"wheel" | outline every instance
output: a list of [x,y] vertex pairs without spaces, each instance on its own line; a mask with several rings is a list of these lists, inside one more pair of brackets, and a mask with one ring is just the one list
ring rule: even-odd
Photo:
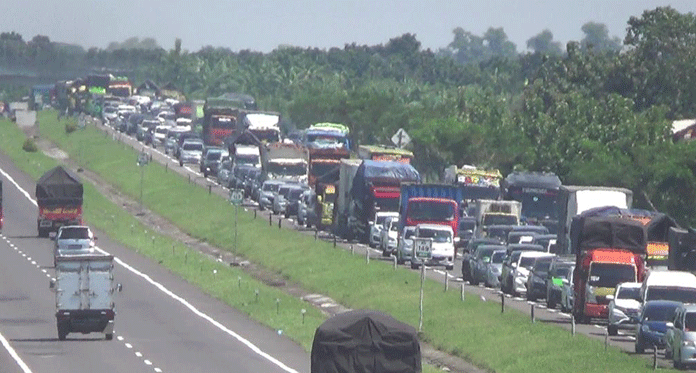
[[384,257],[388,257],[390,256],[390,252],[387,250],[383,250],[382,252],[382,256]]
[[183,161],[179,161],[179,163],[180,167],[183,167]]
[[665,348],[664,355],[665,359],[672,359],[673,357],[672,351],[667,348]]
[[67,326],[63,325],[65,324],[59,323],[61,324],[57,324],[58,339],[62,341],[65,340],[69,332]]
[[406,262],[405,261],[401,256],[402,255],[397,255],[397,263],[398,265],[402,265]]
[[550,309],[555,309],[556,307],[556,302],[554,298],[552,293],[548,293],[547,296],[547,308]]
[[618,327],[615,325],[608,325],[607,327],[607,331],[608,335],[613,336],[619,335],[618,334]]
[[287,220],[290,216],[290,214],[286,212],[285,211],[284,216]]
[[109,340],[109,341],[113,339],[113,334],[111,333],[107,333],[109,334],[105,334],[105,340]]
[[532,294],[532,292],[528,290],[526,294],[526,299],[529,301],[536,301],[536,297]]
[[411,262],[411,269],[419,269],[420,265],[417,263],[415,263]]
[[445,267],[447,271],[450,271],[454,269],[454,265],[449,265]]

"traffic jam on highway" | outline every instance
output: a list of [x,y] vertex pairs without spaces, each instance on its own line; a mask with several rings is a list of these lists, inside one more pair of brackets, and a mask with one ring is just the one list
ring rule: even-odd
[[[696,267],[696,231],[682,229],[671,217],[659,212],[632,208],[632,191],[613,187],[564,185],[554,173],[514,172],[504,177],[499,170],[457,164],[446,168],[439,183],[424,182],[411,162],[417,155],[405,149],[411,139],[402,129],[392,137],[394,144],[355,145],[348,126],[335,123],[317,123],[302,130],[283,133],[280,113],[258,110],[254,97],[233,92],[201,101],[187,101],[180,93],[164,93],[148,85],[135,89],[121,80],[111,95],[107,80],[101,92],[73,97],[69,92],[90,92],[89,82],[101,80],[88,78],[79,82],[88,85],[86,90],[75,89],[73,81],[56,84],[58,102],[64,90],[67,114],[83,112],[98,118],[108,131],[128,135],[136,148],[150,147],[171,167],[218,184],[228,193],[244,197],[245,205],[293,223],[285,225],[304,231],[313,229],[325,238],[360,247],[380,257],[414,269],[427,268],[437,279],[464,281],[469,290],[487,294],[490,299],[506,298],[520,307],[536,306],[545,316],[563,319],[568,326],[603,328],[608,337],[622,337],[623,344],[640,354],[656,349],[677,368],[696,364],[696,305],[696,276],[691,273]],[[39,201],[38,235],[43,236],[61,227],[56,238],[56,267],[73,265],[69,257],[91,253],[95,238],[88,229],[81,228],[81,191],[61,187],[60,203],[51,200],[42,205],[38,181],[37,190]],[[93,324],[110,339],[113,316],[105,306]],[[94,264],[80,264],[86,273],[100,273],[98,268],[107,268],[108,259],[96,257]],[[62,168],[44,176],[47,186],[58,176],[69,185],[72,174]],[[58,318],[59,338],[72,331],[70,321]],[[120,285],[109,283],[105,287],[120,290]],[[43,195],[56,197],[56,193],[41,190]]]

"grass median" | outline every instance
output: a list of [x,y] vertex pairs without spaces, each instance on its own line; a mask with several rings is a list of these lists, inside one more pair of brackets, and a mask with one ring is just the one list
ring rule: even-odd
[[[531,324],[527,315],[512,310],[501,315],[499,304],[483,301],[476,297],[469,297],[462,303],[457,291],[443,292],[442,284],[426,280],[424,307],[425,311],[423,339],[443,350],[462,357],[479,366],[499,372],[530,372],[545,371],[568,372],[634,372],[649,370],[647,360],[632,357],[614,348],[605,351],[602,343],[581,335],[572,336],[566,330],[541,323]],[[347,251],[335,249],[329,244],[295,232],[269,227],[267,221],[253,219],[253,215],[241,213],[239,217],[239,252],[250,259],[278,272],[309,290],[327,294],[348,307],[378,309],[412,325],[418,325],[418,274],[409,270],[393,270],[391,265],[378,261],[366,265],[364,258],[352,256]],[[195,186],[155,162],[144,168],[143,202],[153,211],[165,217],[193,236],[225,249],[231,249],[233,208],[223,199]],[[104,179],[135,199],[140,195],[140,170],[136,164],[136,152],[106,137],[99,131],[91,127],[69,134],[65,133],[64,122],[58,124],[52,111],[39,114],[42,136],[48,137],[70,154],[84,161],[84,166],[100,174]],[[110,223],[108,214],[100,221],[109,235],[114,236],[108,229]],[[237,284],[223,283],[219,292],[223,294]],[[166,266],[168,253],[166,247],[160,259]],[[311,342],[311,335],[301,336],[299,331],[297,339],[307,338],[304,346]],[[180,270],[185,274],[196,270],[186,269],[186,262]],[[93,224],[102,227],[87,216]]]

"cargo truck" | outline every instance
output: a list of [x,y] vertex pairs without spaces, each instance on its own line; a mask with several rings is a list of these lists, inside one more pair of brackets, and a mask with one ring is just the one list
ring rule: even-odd
[[413,158],[414,154],[410,151],[392,146],[368,145],[362,145],[358,147],[357,154],[360,159],[378,161],[392,161],[409,164]]
[[287,180],[292,180],[300,182],[306,182],[308,165],[308,155],[307,151],[303,146],[290,142],[277,142],[260,147],[261,164],[264,180],[282,179]]
[[216,98],[210,98],[206,99],[203,109],[204,114],[203,118],[202,131],[203,139],[206,145],[213,146],[221,146],[228,137],[232,136],[236,129],[240,114],[240,110],[236,101],[225,99],[224,95]]
[[56,232],[60,226],[67,225],[82,225],[83,186],[78,176],[73,173],[62,166],[58,166],[46,172],[37,182],[35,194],[38,206],[37,228],[39,237],[48,237],[50,232]]
[[409,183],[420,182],[420,174],[409,164],[398,162],[379,162],[381,161],[344,159],[341,164],[336,203],[334,210],[334,232],[343,237],[350,240],[357,238],[360,242],[368,243],[369,237],[369,222],[375,215],[376,211],[398,211],[401,183]]
[[558,198],[556,203],[558,210],[558,225],[557,254],[572,254],[570,242],[570,232],[572,220],[577,215],[594,208],[607,206],[611,206],[623,209],[630,209],[632,205],[633,194],[631,190],[623,188],[588,186],[561,186],[558,191]]
[[558,209],[556,205],[559,188],[561,187],[561,181],[557,175],[553,173],[537,172],[513,172],[506,177],[503,182],[503,199],[519,201],[522,205],[522,219],[526,224],[542,225],[547,227],[550,232],[558,232]]
[[473,203],[474,200],[481,199],[495,200],[500,199],[501,193],[501,185],[502,175],[499,170],[495,169],[486,170],[469,165],[465,165],[461,167],[453,165],[445,169],[443,178],[445,183],[459,186],[462,191],[464,200]]
[[624,282],[642,282],[645,275],[645,260],[647,253],[647,234],[644,226],[640,221],[619,217],[610,217],[594,216],[590,213],[577,216],[573,219],[571,234],[572,238],[572,249],[576,254],[576,264],[573,276],[573,292],[574,296],[573,317],[577,323],[588,323],[591,318],[607,318],[609,300],[606,296],[614,294],[617,285]]
[[520,225],[521,213],[521,203],[517,201],[504,201],[479,199],[475,201],[475,213],[477,224],[476,230],[474,236],[479,238],[485,236],[489,226],[499,225],[514,226]]
[[69,333],[83,333],[100,332],[105,334],[105,340],[113,339],[115,312],[114,293],[122,290],[121,284],[114,285],[113,268],[113,255],[75,255],[73,256],[60,256],[56,258],[56,277],[50,283],[50,287],[55,293],[57,331],[59,340],[65,340]]
[[[400,190],[400,203],[399,212],[401,217],[400,221],[399,232],[403,232],[404,227],[409,226],[416,226],[419,224],[429,224],[446,225],[452,228],[454,235],[455,248],[459,240],[457,236],[460,218],[459,207],[464,199],[462,188],[453,185],[441,184],[419,184],[409,183],[407,184],[402,184]],[[457,255],[455,249],[455,259]]]

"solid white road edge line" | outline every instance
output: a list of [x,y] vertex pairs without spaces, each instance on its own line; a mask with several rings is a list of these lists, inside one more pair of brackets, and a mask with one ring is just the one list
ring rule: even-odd
[[[147,275],[137,270],[115,256],[114,260],[119,264],[134,274],[144,279],[148,282],[156,287],[161,291],[186,307],[196,315],[212,324],[214,326],[231,336],[246,346],[260,356],[271,362],[288,373],[299,373],[260,349],[254,344],[223,325],[206,314],[200,311],[194,306],[184,299],[169,290],[161,284],[155,281]],[[14,179],[2,169],[0,167],[0,173],[6,178],[23,194],[36,206],[38,206],[37,202],[33,199],[29,193],[22,189]],[[110,254],[103,250],[96,248],[104,254]],[[6,348],[12,349],[8,342]],[[21,362],[18,355],[16,361]],[[2,338],[4,344],[7,342]],[[24,372],[30,372],[28,369]]]
[[33,373],[30,369],[13,348],[1,333],[0,334],[0,342],[10,355],[15,361],[17,363],[24,373]]

